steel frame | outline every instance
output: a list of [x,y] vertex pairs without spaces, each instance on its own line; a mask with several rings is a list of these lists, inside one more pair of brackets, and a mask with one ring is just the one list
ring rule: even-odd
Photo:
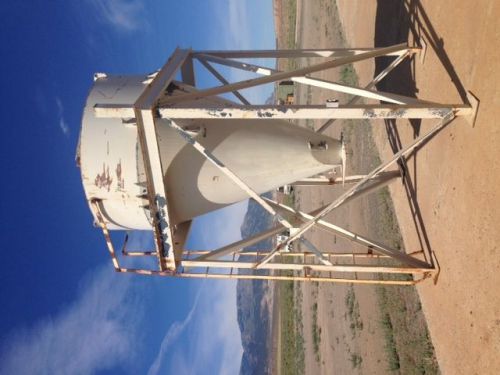
[[[125,268],[121,266],[107,227],[100,211],[98,200],[90,202],[98,223],[102,229],[116,272],[192,278],[264,279],[279,280],[318,281],[369,284],[414,284],[427,278],[436,270],[430,254],[424,254],[425,260],[391,248],[325,221],[324,217],[336,208],[385,185],[398,175],[395,171],[385,172],[388,168],[431,137],[457,116],[475,117],[475,108],[471,103],[453,104],[440,104],[373,90],[375,86],[401,62],[419,52],[419,48],[401,44],[382,48],[310,50],[214,51],[195,51],[178,48],[164,66],[146,82],[145,90],[133,106],[97,104],[94,109],[96,117],[136,118],[147,178],[148,196],[152,213],[156,251],[126,251],[126,238],[121,252],[122,256],[154,256],[158,259],[159,270]],[[372,119],[377,118],[435,118],[440,120],[431,130],[397,153],[392,158],[364,176],[349,176],[344,179],[332,179],[317,177],[294,182],[293,185],[320,186],[347,183],[352,185],[335,201],[309,214],[301,212],[260,196],[244,181],[175,121],[182,118],[217,118],[221,120],[257,118],[262,119],[306,119],[319,118],[327,120],[317,131],[322,132],[338,118]],[[253,236],[215,250],[199,250],[173,249],[174,230],[169,226],[168,207],[169,195],[165,188],[156,132],[155,118],[163,118],[191,145],[275,218],[277,224],[272,228]],[[288,78],[298,83],[355,95],[347,104],[332,108],[322,105],[268,106],[252,105],[238,90],[278,81]],[[363,88],[354,87],[310,77],[309,74],[381,56],[394,56],[392,63]],[[368,252],[337,253],[320,251],[302,236],[314,226],[364,246]],[[168,96],[166,89],[180,70],[184,84],[195,86],[194,58],[198,61],[223,85],[201,90],[194,89],[182,95]],[[326,61],[287,72],[235,60],[241,58],[294,58],[299,57],[327,58]],[[263,76],[241,82],[229,83],[211,64],[217,64],[253,72]],[[242,251],[248,247],[288,229],[296,229],[287,241],[266,251]],[[243,104],[220,107],[195,106],[196,100],[232,92]],[[299,239],[310,251],[286,253],[287,244]],[[381,279],[382,274],[413,275],[413,278]],[[362,98],[387,102],[379,104],[356,104]],[[233,272],[246,269],[254,272],[249,274]],[[383,260],[385,264],[373,264],[374,260]],[[270,274],[263,274],[257,270],[267,270]],[[395,265],[390,260],[404,264]]]

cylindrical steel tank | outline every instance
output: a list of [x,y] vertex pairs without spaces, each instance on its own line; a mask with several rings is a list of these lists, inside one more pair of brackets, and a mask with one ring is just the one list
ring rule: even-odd
[[[144,88],[148,76],[113,76],[97,75],[88,98],[83,116],[77,159],[81,169],[83,185],[88,200],[96,199],[100,200],[100,208],[109,229],[151,229],[151,222],[146,195],[147,191],[143,160],[134,119],[98,118],[94,115],[94,104],[114,104],[133,105]],[[282,120],[267,119],[259,120],[191,119],[174,121],[196,135],[196,140],[208,149],[256,192],[260,194],[297,180],[330,170],[341,163],[341,142]],[[167,125],[170,120],[157,118],[155,123],[165,184],[169,216],[174,225],[190,220],[200,215],[248,198],[247,194],[190,145],[174,130]],[[205,99],[205,103],[227,105],[228,101],[221,98]],[[170,91],[189,89],[181,83],[171,84]]]

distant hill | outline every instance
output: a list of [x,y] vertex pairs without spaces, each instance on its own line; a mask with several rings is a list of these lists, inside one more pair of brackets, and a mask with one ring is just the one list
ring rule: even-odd
[[273,105],[275,102],[275,92],[272,92],[270,96],[266,99],[265,104]]
[[[259,375],[269,373],[268,356],[270,345],[270,330],[269,332],[270,318],[269,309],[266,303],[262,303],[268,286],[267,281],[261,280],[238,280],[237,287],[237,303],[238,321],[241,333],[242,345],[244,350],[240,369],[240,375]],[[252,200],[249,200],[249,205],[241,229],[242,238],[246,238],[270,227],[272,223],[272,219],[268,213]],[[272,247],[272,240],[269,239],[244,250],[253,250]],[[253,257],[242,255],[238,258],[241,260],[255,259]],[[249,273],[254,272],[251,270],[243,270],[239,273]],[[257,271],[261,274],[266,271]]]

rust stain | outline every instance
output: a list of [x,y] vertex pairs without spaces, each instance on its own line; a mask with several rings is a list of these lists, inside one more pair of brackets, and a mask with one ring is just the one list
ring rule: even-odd
[[219,109],[212,109],[214,110],[209,110],[207,113],[211,116],[219,118],[232,117],[232,114],[224,111],[225,110]]
[[124,179],[122,173],[121,158],[119,162],[117,165],[115,170],[117,178],[117,190],[124,190],[125,188],[124,183]]
[[405,115],[407,111],[406,109],[396,109],[388,112],[387,115],[388,116],[392,118],[403,118]]
[[95,185],[99,188],[103,188],[107,190],[109,192],[113,180],[109,172],[109,166],[106,166],[103,162],[103,170],[101,174],[97,174],[96,178],[95,179]]
[[270,118],[274,117],[274,114],[270,111],[258,111],[257,114],[258,117],[261,118]]
[[446,117],[449,113],[451,111],[450,108],[431,108],[430,111],[432,115],[442,118]]
[[371,109],[364,109],[362,117],[365,118],[375,118],[376,116],[375,111]]

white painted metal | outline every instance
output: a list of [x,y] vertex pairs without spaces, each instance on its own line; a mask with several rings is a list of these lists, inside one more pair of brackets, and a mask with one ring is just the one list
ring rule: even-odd
[[146,109],[151,109],[157,105],[158,98],[162,96],[165,89],[172,81],[175,77],[176,74],[189,56],[189,50],[176,49],[163,67],[153,78],[153,79],[142,93],[135,104],[135,108]]
[[[373,91],[368,88],[360,88],[338,83],[305,76],[294,76],[289,79],[295,82],[304,84],[325,89],[377,100],[386,101],[390,103],[399,104],[428,103],[417,99],[400,95],[378,91]],[[268,76],[282,72],[278,70],[265,67],[253,64],[215,57],[216,56],[204,55],[199,55],[198,58],[203,63],[209,61],[247,71],[253,72],[261,75]],[[407,51],[403,56],[407,54]]]
[[[381,72],[371,81],[365,86],[365,89],[370,89],[376,86],[379,82],[383,80],[384,77],[408,57],[411,56],[411,52],[407,52],[402,54],[395,59]],[[332,124],[337,120],[335,119],[330,119],[324,123],[317,131],[318,133],[322,133]],[[352,105],[358,102],[362,98],[355,96],[346,104]]]
[[[393,273],[404,273],[408,274],[429,272],[430,268],[427,266],[423,268],[397,267],[388,266],[384,267],[379,266],[357,265],[331,265],[310,263],[306,265],[302,264],[295,264],[291,263],[287,264],[279,263],[270,263],[246,262],[238,261],[238,268],[243,269],[254,269],[258,267],[260,269],[275,270],[285,269],[299,271],[310,270],[324,272],[346,272],[351,273],[355,272],[372,273],[380,272]],[[215,261],[204,261],[184,260],[183,263],[184,267],[194,268],[195,267],[233,268],[235,266],[234,262],[221,260]]]
[[[164,67],[152,75],[121,77],[96,76],[96,82],[87,102],[82,125],[78,154],[84,188],[96,222],[102,228],[116,271],[142,274],[177,275],[184,277],[225,277],[208,268],[231,268],[230,278],[258,278],[262,275],[233,275],[233,269],[259,268],[277,270],[295,270],[303,274],[291,277],[302,280],[311,279],[309,271],[410,273],[426,275],[434,269],[432,265],[325,221],[324,216],[341,205],[387,183],[394,172],[383,172],[391,165],[446,125],[454,116],[473,114],[471,105],[435,104],[397,95],[370,90],[391,70],[416,50],[405,45],[381,48],[352,50],[255,51],[204,51],[176,50]],[[338,179],[309,178],[346,162],[342,142],[294,125],[284,120],[328,118],[328,122],[319,129],[320,133],[336,118],[441,118],[441,122],[429,132],[399,152],[391,159],[365,176],[351,176],[345,179],[355,185],[333,202],[309,214],[280,205],[258,195],[286,184],[327,185],[338,183]],[[199,253],[196,259],[186,259],[184,247],[192,218],[243,199],[249,196],[254,199],[265,209],[276,217],[280,224],[269,230],[211,252]],[[297,82],[357,95],[348,105],[330,106],[251,106],[238,90],[290,78]],[[344,237],[407,264],[412,267],[379,267],[368,265],[333,264],[328,254],[322,252],[301,236],[314,225]],[[148,229],[155,230],[156,251],[123,252],[124,256],[158,256],[160,271],[127,269],[120,266],[108,229]],[[311,78],[306,74],[383,55],[393,55],[398,57],[364,89],[356,88]],[[332,60],[288,72],[284,72],[222,58],[265,57],[329,56]],[[290,228],[290,237],[265,255],[260,254],[255,262],[237,262],[234,257],[244,247],[280,232],[285,228]],[[323,264],[317,264],[304,255],[302,264],[285,263],[272,259],[298,238]],[[208,60],[257,72],[266,76],[246,81],[230,83],[209,64]],[[197,58],[224,85],[199,91],[194,87],[195,81],[193,58]],[[359,96],[393,103],[370,105],[354,105]],[[244,105],[238,105],[215,95],[233,92]],[[315,280],[347,281],[330,277],[316,276]],[[173,81],[180,69],[184,83]],[[205,269],[205,273],[187,272],[187,268]],[[219,259],[233,253],[233,262]],[[370,283],[374,280],[348,280],[353,282]],[[289,276],[270,275],[278,280]]]
[[[343,57],[348,57],[368,52],[377,51],[381,50],[381,48],[359,48],[355,49],[343,48],[337,49],[299,49],[277,50],[235,50],[231,51],[221,50],[212,50],[194,51],[192,55],[196,57],[201,54],[205,55],[207,54],[219,57],[228,58],[287,58],[310,57],[336,58]],[[401,51],[384,53],[387,56],[397,56],[401,54]],[[420,48],[410,48],[408,49],[418,51]]]
[[[340,142],[328,137],[318,137],[313,131],[295,126],[287,122],[276,120],[265,122],[254,120],[245,120],[223,121],[215,119],[209,120],[174,121],[178,125],[202,127],[197,136],[191,136],[249,186],[249,188],[259,194],[272,190],[279,186],[319,173],[325,173],[341,163]],[[248,194],[243,190],[213,163],[207,160],[205,156],[183,140],[176,130],[170,127],[171,120],[156,120],[162,127],[170,130],[169,139],[179,138],[184,146],[178,151],[172,151],[171,160],[166,177],[167,191],[175,198],[168,203],[175,224],[239,201],[248,198]],[[319,143],[323,142],[328,146],[328,150],[318,151],[309,149],[308,142]],[[164,149],[173,149],[165,144]]]
[[193,86],[196,84],[195,77],[193,61],[193,60],[190,53],[189,56],[186,58],[181,67],[182,81],[187,84]]
[[[142,157],[137,147],[138,137],[136,123],[124,124],[121,118],[99,118],[95,116],[93,107],[97,103],[126,103],[131,107],[144,89],[143,82],[148,76],[99,76],[95,81],[92,89],[89,94],[83,116],[77,157],[80,167],[84,190],[88,201],[99,200],[103,217],[110,229],[151,229],[151,219],[148,210],[143,207],[149,203],[143,197],[146,192],[146,178],[141,161]],[[135,118],[132,114],[124,118]]]
[[159,109],[159,113],[162,118],[183,119],[197,118],[202,119],[223,119],[227,120],[246,119],[318,119],[336,118],[341,119],[398,119],[402,118],[419,119],[434,119],[444,118],[451,110],[462,117],[471,113],[470,106],[454,104],[444,105],[410,105],[406,106],[394,105],[376,104],[374,105],[341,105],[337,108],[330,108],[323,105],[288,105],[274,106],[264,105],[224,107],[220,106],[202,107],[168,107]]
[[[339,177],[335,178],[328,178],[323,176],[319,177],[308,178],[296,181],[290,185],[295,186],[325,186],[338,185],[344,183],[354,183],[358,182],[363,179],[366,175],[351,175],[353,176],[348,176],[343,179]],[[398,177],[400,175],[399,171],[392,171],[388,172],[381,173],[376,177],[372,180],[390,179]]]
[[[243,106],[245,105],[219,106],[203,106],[193,103],[197,106],[167,107],[158,109],[158,113],[162,118],[181,119],[223,119],[227,120],[246,119],[337,119],[396,119],[400,118],[423,119],[432,119],[445,117],[451,109],[458,116],[469,116],[472,111],[470,105],[456,104],[435,104],[392,105],[384,104],[340,105],[336,108],[332,108],[325,105],[283,105],[279,106],[259,105]],[[96,117],[101,118],[128,117],[134,112],[131,108],[120,104],[115,105],[99,105],[94,108]]]
[[238,253],[242,251],[245,247],[249,247],[270,237],[284,231],[286,227],[279,225],[267,230],[262,232],[254,236],[249,237],[223,247],[219,249],[213,250],[196,258],[195,260],[215,260],[230,254],[234,253]]
[[[343,194],[337,199],[308,221],[300,226],[299,230],[287,240],[287,244],[300,237],[320,220],[333,210],[342,204],[347,199],[354,194],[367,182],[381,172],[385,170],[405,155],[445,126],[455,117],[452,111],[434,127],[429,132],[418,138],[409,145],[398,152],[388,161],[376,168],[364,178]],[[276,247],[270,254],[259,262],[258,268],[262,265],[268,263],[274,256],[279,249]]]
[[[176,268],[172,242],[176,226],[196,216],[246,198],[248,189],[241,190],[231,187],[231,178],[226,182],[226,177],[214,171],[213,165],[201,164],[198,180],[182,185],[189,175],[184,166],[197,160],[204,161],[203,157],[197,158],[183,150],[191,147],[170,127],[171,121],[157,116],[154,96],[168,83],[183,60],[181,55],[170,62],[178,65],[166,66],[168,74],[163,70],[151,77],[145,76],[136,77],[131,85],[135,90],[129,98],[123,95],[130,91],[126,85],[110,85],[122,95],[115,97],[108,93],[97,84],[91,93],[106,94],[109,100],[95,100],[89,106],[87,112],[92,120],[113,124],[117,133],[102,149],[114,152],[129,158],[127,174],[137,177],[125,185],[138,190],[132,195],[117,195],[116,201],[126,210],[122,213],[113,211],[113,201],[106,195],[93,194],[89,197],[97,200],[109,229],[152,229],[156,231],[155,237],[161,269],[171,269]],[[229,124],[219,121],[190,121],[180,121],[182,131],[194,140],[198,136],[203,136],[204,143],[211,146],[216,153],[226,157],[231,156],[233,166],[239,160],[243,162],[262,160],[262,164],[255,164],[255,177],[247,173],[253,173],[251,168],[244,167],[240,170],[257,190],[252,197],[259,199],[258,194],[312,174],[325,172],[341,162],[338,141],[316,134],[312,131],[292,126],[286,122],[274,120],[271,126],[255,120],[236,120]],[[105,130],[84,121],[83,131],[92,130],[88,137],[82,137],[83,163],[82,171],[86,171],[87,160],[100,164],[99,154],[87,148],[99,145],[100,133]],[[133,111],[125,113],[120,109],[112,112],[112,117],[98,118],[99,107],[122,108],[119,103],[126,103]],[[329,143],[329,149],[320,153],[310,150],[308,145],[310,141]],[[288,147],[286,152],[267,147],[267,140],[271,140],[274,145],[285,142]],[[227,100],[206,98],[205,104],[228,105]],[[142,224],[131,220],[137,220],[139,211],[145,218]],[[294,168],[286,172],[279,172],[288,163]],[[112,82],[116,77],[103,77],[99,79]],[[269,163],[280,159],[284,160],[279,166]],[[235,153],[232,144],[243,146]],[[198,133],[191,133],[190,128],[198,129]],[[239,176],[229,169],[231,177]],[[270,170],[267,175],[262,173],[266,168]],[[86,185],[86,192],[94,187]],[[121,219],[129,221],[124,225]],[[241,181],[240,186],[248,186]],[[256,152],[257,157],[251,157]],[[286,226],[286,221],[280,220]]]
[[[301,243],[303,243],[319,260],[322,264],[329,266],[333,266],[333,265],[327,257],[325,253],[323,253],[314,246],[310,241],[305,238],[301,237],[300,239]],[[283,244],[284,244],[284,248],[286,248],[291,245],[285,241]]]
[[[229,82],[215,69],[210,65],[207,61],[200,59],[200,63],[213,75],[224,85],[229,84]],[[246,105],[250,105],[250,102],[242,95],[237,91],[233,91],[232,93],[244,104]]]
[[148,192],[150,203],[149,207],[153,215],[153,229],[155,232],[155,238],[160,255],[159,260],[160,268],[163,269],[163,257],[166,261],[169,269],[175,268],[175,262],[173,250],[172,238],[169,227],[170,218],[167,203],[167,193],[163,178],[164,176],[164,169],[161,162],[160,150],[155,127],[155,121],[151,109],[135,109],[137,124],[142,134],[142,143],[143,157],[148,159],[146,170],[148,178]]
[[208,160],[219,169],[239,187],[262,206],[267,211],[271,214],[283,225],[288,228],[292,228],[293,226],[273,209],[258,193],[249,187],[247,183],[243,182],[239,177],[211,152],[194,139],[191,135],[174,122],[172,121],[168,124],[183,136],[189,144],[190,144]]
[[216,95],[239,90],[291,78],[292,77],[298,77],[323,70],[328,69],[363,60],[398,52],[403,53],[409,49],[405,43],[361,53],[357,55],[335,59],[287,72],[278,73],[271,75],[221,86],[207,89],[197,92],[175,97],[168,97],[161,101],[161,104],[166,105],[200,99],[204,97]]
[[[428,264],[390,247],[389,247],[378,242],[336,225],[321,219],[317,220],[318,227],[327,229],[335,234],[366,247],[374,250],[382,254],[390,256],[395,259],[397,259],[408,265],[416,267],[424,267]],[[314,219],[314,215],[305,213],[303,212],[278,203],[269,199],[265,199],[274,207],[283,211],[287,211],[295,215],[300,217],[305,221]],[[290,238],[287,238],[286,242],[288,243]],[[308,243],[307,246],[309,248]]]
[[[172,56],[162,69],[153,77],[134,104],[134,112],[137,123],[140,143],[143,159],[145,163],[145,173],[147,177],[147,193],[149,200],[149,208],[152,218],[154,235],[157,251],[160,270],[176,268],[173,241],[173,232],[169,229],[170,215],[167,206],[167,193],[163,178],[166,169],[162,169],[162,161],[160,155],[160,149],[154,115],[154,107],[158,98],[169,84],[189,56],[189,51],[176,49]],[[189,66],[186,74],[185,70],[184,75],[189,75]],[[190,79],[194,80],[194,74]]]

